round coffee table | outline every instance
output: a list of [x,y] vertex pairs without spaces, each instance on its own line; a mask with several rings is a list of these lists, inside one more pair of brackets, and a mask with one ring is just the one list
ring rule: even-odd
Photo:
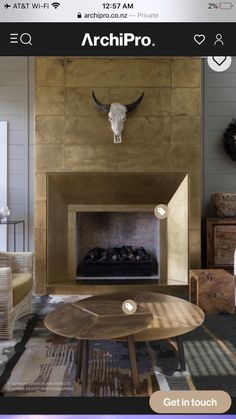
[[[87,387],[88,360],[89,340],[104,340],[108,339],[121,340],[127,340],[129,352],[133,382],[136,392],[140,393],[140,385],[135,350],[135,341],[148,341],[172,338],[177,337],[191,331],[197,327],[203,322],[205,317],[203,311],[195,305],[189,302],[179,298],[167,295],[154,293],[117,293],[95,296],[84,299],[75,303],[67,304],[45,317],[45,326],[54,333],[67,337],[79,339],[79,343],[77,357],[77,366],[76,379],[80,379],[82,373],[82,395],[86,395]],[[125,314],[122,310],[122,303],[126,300],[134,300],[137,305],[137,310],[135,314],[129,315]],[[182,342],[178,341],[178,350],[183,352]]]
[[87,394],[89,340],[105,340],[116,339],[127,335],[132,376],[135,388],[139,391],[139,379],[135,353],[133,334],[145,329],[153,319],[152,313],[144,307],[138,306],[137,310],[134,314],[130,315],[125,314],[122,309],[122,304],[124,300],[115,298],[111,294],[110,299],[96,299],[96,297],[89,298],[73,303],[66,304],[62,307],[47,315],[44,321],[46,327],[51,331],[59,335],[71,338],[75,338],[79,340],[77,356],[76,380],[81,378],[82,373],[82,396]]

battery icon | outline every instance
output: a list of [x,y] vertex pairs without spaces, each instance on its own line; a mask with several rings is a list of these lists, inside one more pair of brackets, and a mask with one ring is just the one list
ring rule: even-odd
[[228,10],[233,8],[233,6],[234,6],[232,2],[220,2],[219,4],[219,8],[222,9],[228,9]]

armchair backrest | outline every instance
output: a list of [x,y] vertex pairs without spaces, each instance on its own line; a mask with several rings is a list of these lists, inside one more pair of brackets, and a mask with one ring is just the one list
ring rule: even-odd
[[6,252],[0,252],[0,267],[7,267],[11,268],[12,266],[12,258],[10,254]]
[[11,268],[13,274],[14,273],[33,273],[33,253],[29,252],[0,252],[0,267],[7,267]]

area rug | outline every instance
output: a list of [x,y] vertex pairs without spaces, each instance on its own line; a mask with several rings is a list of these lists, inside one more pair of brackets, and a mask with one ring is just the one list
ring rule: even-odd
[[[78,300],[78,296],[36,296],[34,300],[34,314],[23,318],[18,321],[15,328],[13,341],[0,341],[0,387],[1,395],[5,397],[20,396],[28,397],[33,396],[45,397],[50,396],[79,397],[81,393],[80,384],[75,383],[75,358],[77,342],[73,339],[69,339],[57,336],[47,330],[44,326],[43,320],[45,315],[66,303]],[[207,389],[205,390],[223,389],[229,392],[232,396],[236,395],[236,316],[221,315],[207,317],[204,325],[184,336],[184,346],[187,369],[184,373],[180,371],[178,360],[174,348],[166,341],[160,341],[149,343],[136,343],[136,351],[141,384],[141,396],[147,396],[157,389],[168,390]],[[111,341],[91,342],[89,354],[89,368],[88,397],[115,397],[134,396],[130,370],[127,342]],[[22,338],[25,338],[27,327],[30,333],[22,350]],[[12,370],[10,377],[4,382],[9,365]]]

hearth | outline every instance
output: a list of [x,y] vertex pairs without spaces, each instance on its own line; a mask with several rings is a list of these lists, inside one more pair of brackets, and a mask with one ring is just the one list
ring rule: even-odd
[[79,264],[77,273],[78,275],[82,274],[86,277],[92,276],[97,277],[107,277],[117,276],[122,278],[127,277],[151,276],[155,272],[157,271],[157,263],[145,249],[144,247],[135,248],[126,245],[119,247],[111,247],[107,249],[97,247],[90,250],[85,256],[82,262]]

